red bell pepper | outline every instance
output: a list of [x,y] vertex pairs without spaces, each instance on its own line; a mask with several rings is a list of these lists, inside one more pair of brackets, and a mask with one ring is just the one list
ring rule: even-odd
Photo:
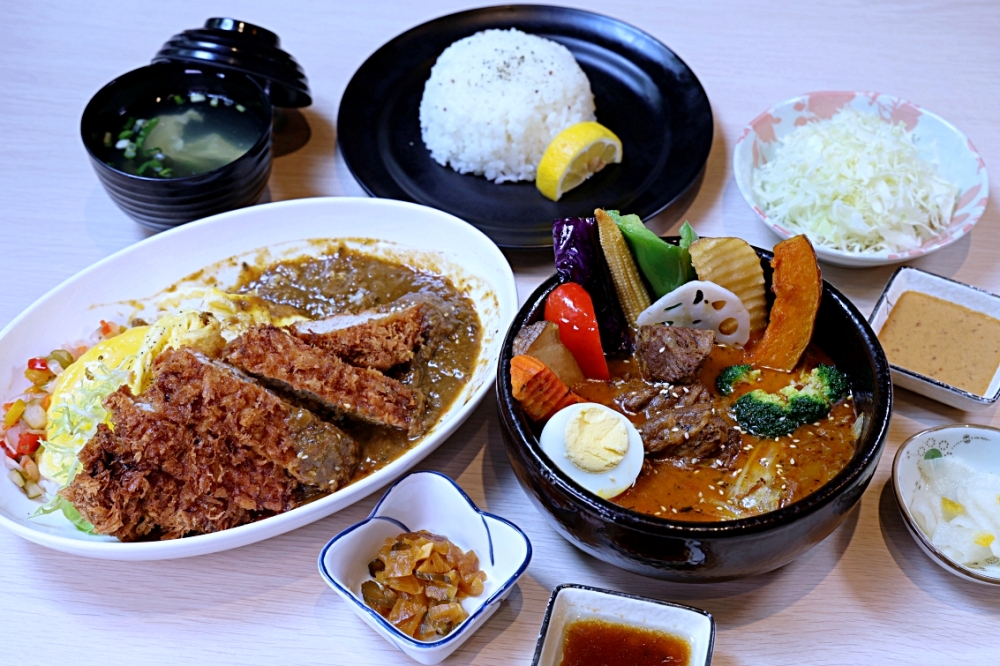
[[582,286],[576,283],[568,282],[559,286],[550,293],[546,301],[544,316],[546,320],[556,323],[559,328],[560,339],[573,355],[585,376],[590,379],[608,380],[610,376],[606,360],[603,351],[592,299]]
[[49,370],[47,360],[44,358],[38,357],[36,358],[32,358],[28,360],[27,368],[34,370],[47,371]]
[[28,433],[21,433],[19,436],[17,446],[15,452],[17,456],[26,455],[33,455],[39,447],[42,437],[41,435]]

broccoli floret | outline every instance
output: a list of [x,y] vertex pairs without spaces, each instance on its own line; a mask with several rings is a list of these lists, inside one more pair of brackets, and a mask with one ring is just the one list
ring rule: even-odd
[[800,393],[788,397],[788,404],[789,414],[792,420],[796,423],[796,427],[808,423],[814,422],[827,415],[830,410],[830,404],[819,395],[808,392],[798,392]]
[[[733,405],[733,414],[740,426],[754,435],[772,438],[789,434],[803,424],[814,422],[829,414],[832,405],[844,398],[848,392],[848,383],[845,375],[832,366],[819,365],[799,382],[791,384],[774,394],[758,389],[741,396]],[[732,366],[726,370],[743,366]]]
[[849,392],[849,385],[846,375],[833,366],[821,364],[812,370],[807,379],[808,384],[815,387],[820,394],[831,404],[835,404],[847,396]]
[[753,369],[751,365],[747,364],[741,364],[725,367],[719,374],[716,379],[716,386],[719,392],[723,395],[729,395],[733,393],[737,384],[744,383],[750,383],[756,380],[760,375],[760,370]]
[[735,418],[742,428],[753,434],[762,437],[775,438],[792,433],[801,423],[792,418],[788,402],[783,396],[758,389],[741,396],[734,404],[732,410]]

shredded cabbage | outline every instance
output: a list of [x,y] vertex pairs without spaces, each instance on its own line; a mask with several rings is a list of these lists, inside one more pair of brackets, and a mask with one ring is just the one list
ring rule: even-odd
[[949,226],[958,194],[958,188],[940,176],[934,156],[921,153],[914,143],[913,135],[901,124],[891,124],[848,107],[830,119],[808,123],[781,139],[772,159],[753,171],[753,191],[758,203],[767,216],[790,231],[805,233],[817,245],[852,253],[901,252],[916,248]]

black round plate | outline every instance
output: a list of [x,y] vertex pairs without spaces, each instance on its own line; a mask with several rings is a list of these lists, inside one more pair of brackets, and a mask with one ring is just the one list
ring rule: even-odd
[[[554,218],[589,215],[598,207],[638,214],[644,220],[656,215],[698,183],[712,145],[713,119],[707,95],[691,69],[664,45],[646,33],[620,21],[585,11],[559,7],[522,5],[483,8],[445,16],[409,30],[381,47],[356,72],[343,95],[338,118],[338,140],[346,163],[362,187],[373,196],[416,202],[443,210],[475,225],[501,247],[522,248],[552,246],[551,225]],[[571,51],[589,78],[595,98],[597,120],[617,134],[623,142],[624,163],[609,166],[555,203],[543,197],[531,182],[495,184],[482,177],[458,173],[433,161],[422,140],[418,115],[419,104],[431,67],[447,45],[483,29],[512,27],[559,42]]]

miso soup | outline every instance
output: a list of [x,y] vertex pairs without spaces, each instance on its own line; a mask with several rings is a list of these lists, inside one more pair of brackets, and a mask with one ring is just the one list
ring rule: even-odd
[[150,106],[131,109],[121,125],[106,132],[103,142],[107,152],[104,158],[109,166],[130,174],[156,178],[180,178],[205,173],[229,164],[248,152],[265,129],[259,117],[241,104],[224,96],[194,92],[157,97]]

